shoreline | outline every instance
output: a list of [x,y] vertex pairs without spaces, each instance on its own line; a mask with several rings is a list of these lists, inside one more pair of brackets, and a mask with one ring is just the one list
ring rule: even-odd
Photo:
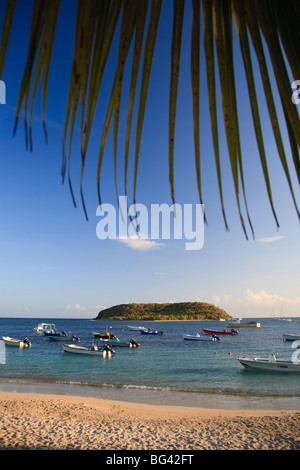
[[285,450],[300,449],[300,412],[296,410],[216,409],[127,402],[91,397],[55,394],[0,391],[0,449],[91,450],[229,450]]
[[297,397],[233,395],[235,394],[186,392],[164,389],[124,386],[124,387],[84,385],[81,384],[22,381],[0,382],[0,393],[9,393],[30,394],[78,397],[85,399],[93,398],[119,402],[142,404],[153,406],[169,406],[202,409],[229,410],[264,410],[289,411],[300,410],[300,398]]

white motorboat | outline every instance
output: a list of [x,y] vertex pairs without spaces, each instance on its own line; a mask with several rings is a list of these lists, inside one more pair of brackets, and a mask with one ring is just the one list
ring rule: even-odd
[[242,320],[242,318],[233,318],[233,319],[229,321],[229,323],[233,324],[237,325],[235,324],[240,324]]
[[40,334],[53,334],[57,331],[55,327],[55,324],[51,323],[40,323],[36,329],[35,327],[36,332]]
[[99,356],[104,357],[111,357],[113,351],[109,350],[104,349],[106,348],[101,349],[98,349],[98,347],[93,345],[93,346],[89,348],[87,347],[81,346],[74,344],[63,344],[62,346],[64,351],[70,353],[85,355]]
[[117,338],[113,339],[108,339],[100,338],[100,341],[104,343],[108,344],[114,347],[124,347],[135,348],[140,347],[140,344],[138,343],[133,339],[132,339],[129,341],[121,341]]
[[148,328],[139,326],[133,326],[127,325],[127,327],[128,327],[130,331],[136,331],[145,330]]
[[256,357],[252,358],[246,357],[238,357],[239,362],[246,368],[267,371],[293,372],[300,372],[300,363],[291,360],[277,359],[273,354],[267,358],[262,358]]
[[49,341],[54,342],[78,342],[81,340],[75,335],[70,336],[64,335],[50,335],[52,336],[48,336]]
[[210,336],[206,335],[200,335],[198,332],[196,335],[184,334],[183,335],[183,339],[185,340],[202,341],[216,341],[221,339],[214,335]]
[[24,338],[24,340],[8,337],[2,337],[2,339],[6,346],[12,346],[22,348],[27,348],[31,347],[31,344],[28,338]]
[[286,341],[291,341],[300,340],[300,333],[299,335],[293,334],[283,334],[283,339]]

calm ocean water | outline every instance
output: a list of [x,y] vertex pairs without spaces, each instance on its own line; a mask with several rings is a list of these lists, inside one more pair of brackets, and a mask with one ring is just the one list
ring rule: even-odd
[[[283,409],[298,409],[300,404],[300,374],[291,374],[245,370],[237,360],[238,355],[266,356],[274,352],[279,357],[291,358],[292,353],[291,342],[283,341],[282,333],[300,333],[300,318],[293,318],[291,322],[265,318],[255,319],[261,323],[261,328],[239,328],[236,336],[221,336],[219,342],[196,342],[183,340],[183,333],[193,334],[202,333],[202,328],[224,329],[225,322],[143,322],[76,320],[72,319],[32,319],[0,318],[0,340],[4,335],[22,339],[27,335],[33,346],[29,349],[5,347],[5,363],[0,365],[0,390],[30,391],[71,394],[132,401],[191,406],[259,408],[268,407]],[[48,321],[56,324],[57,330],[77,335],[80,339],[80,345],[91,346],[93,341],[97,344],[100,340],[95,340],[92,333],[109,331],[115,333],[120,340],[127,341],[134,337],[142,346],[136,349],[122,348],[115,348],[116,354],[110,358],[73,355],[64,352],[60,343],[50,341],[47,337],[37,334],[34,329],[39,323]],[[146,336],[134,331],[129,331],[128,325],[155,327],[165,332],[165,336]]]

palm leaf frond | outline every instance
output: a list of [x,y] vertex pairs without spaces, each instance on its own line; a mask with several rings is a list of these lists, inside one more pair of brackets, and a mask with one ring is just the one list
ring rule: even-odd
[[[234,191],[242,227],[248,239],[243,212],[245,210],[253,238],[254,232],[249,213],[246,195],[246,177],[242,147],[235,78],[233,39],[233,22],[238,37],[243,63],[259,157],[268,197],[277,227],[279,223],[276,215],[270,169],[273,156],[268,154],[256,88],[254,68],[252,64],[252,51],[256,56],[271,124],[282,168],[299,218],[300,216],[292,181],[295,173],[298,185],[300,181],[300,122],[297,108],[291,101],[291,76],[296,80],[300,78],[300,42],[299,27],[300,16],[297,0],[192,0],[191,37],[191,61],[192,107],[196,182],[201,204],[205,199],[202,193],[202,168],[200,150],[200,70],[201,46],[200,35],[203,22],[204,46],[208,101],[219,196],[226,230],[229,230],[225,212],[224,185],[220,168],[225,154],[220,148],[219,139],[220,121],[217,114],[217,92],[216,77],[218,69],[224,126]],[[124,155],[124,189],[127,196],[127,188],[130,143],[134,140],[133,185],[133,200],[136,204],[136,197],[142,134],[152,66],[163,0],[78,0],[73,55],[62,140],[62,179],[67,174],[74,205],[76,205],[71,179],[71,154],[76,119],[80,112],[80,149],[81,153],[80,194],[86,218],[87,214],[83,192],[83,180],[89,142],[104,74],[114,38],[119,34],[119,45],[110,98],[107,105],[99,151],[96,181],[100,203],[100,179],[106,141],[110,124],[113,119],[113,156],[116,192],[118,196],[117,170],[118,166],[118,144],[125,65],[128,61],[131,44],[133,45]],[[32,126],[34,109],[39,83],[42,82],[43,128],[47,142],[46,117],[47,86],[57,22],[61,0],[35,0],[33,5],[27,57],[17,102],[14,134],[17,128],[19,118],[23,105],[26,145],[33,149]],[[181,59],[181,46],[186,7],[185,0],[173,0],[173,26],[170,53],[171,61],[169,99],[169,175],[171,198],[175,203],[174,173],[175,169],[175,145],[178,84]],[[3,71],[13,17],[16,9],[17,0],[7,0],[0,44],[0,78]],[[293,169],[289,169],[289,164],[271,83],[273,71],[290,145]],[[134,107],[138,100],[135,139],[131,138]],[[137,87],[139,71],[141,75],[141,87],[137,98]],[[267,53],[270,59],[270,72]]]

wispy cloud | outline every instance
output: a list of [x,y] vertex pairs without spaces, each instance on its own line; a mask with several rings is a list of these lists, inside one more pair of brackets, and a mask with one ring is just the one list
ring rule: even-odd
[[164,272],[154,272],[154,275],[159,276],[165,275],[168,273]]
[[127,237],[129,238],[118,238],[119,241],[127,245],[129,248],[140,251],[146,251],[158,249],[164,244],[155,241],[146,239],[138,238],[133,238]]
[[258,293],[253,292],[249,289],[247,289],[245,299],[241,299],[242,301],[246,300],[258,305],[272,306],[276,306],[284,304],[289,305],[300,305],[300,297],[286,297],[279,295],[275,293],[268,293],[264,290],[260,290]]
[[275,237],[271,237],[261,238],[257,239],[256,241],[260,243],[264,243],[266,244],[273,243],[285,238],[285,236],[273,236]]

